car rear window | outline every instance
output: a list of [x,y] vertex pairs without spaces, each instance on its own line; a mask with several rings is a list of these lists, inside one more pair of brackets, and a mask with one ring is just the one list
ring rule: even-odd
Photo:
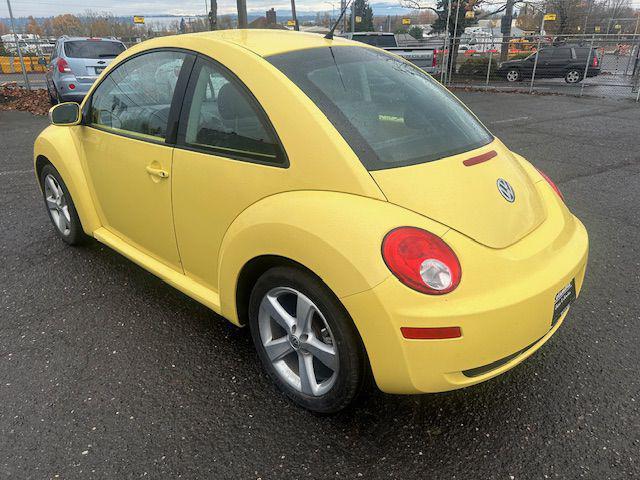
[[77,41],[73,41],[65,42],[64,47],[66,56],[72,58],[88,58],[92,59],[97,58],[114,58],[126,49],[123,44],[119,42],[98,40],[79,40]]
[[368,170],[380,170],[428,162],[481,147],[492,141],[493,137],[465,106],[427,74],[412,65],[384,52],[365,47],[337,46],[300,50],[271,56],[266,59],[291,79],[322,111],[355,152]]
[[[582,47],[575,47],[574,50],[578,59],[585,59],[589,54],[590,48]],[[594,48],[591,52],[591,56],[589,57],[593,58],[593,56],[597,56],[597,49]]]
[[384,48],[385,47],[396,47],[397,45],[394,35],[353,35],[352,40],[357,41],[371,45]]

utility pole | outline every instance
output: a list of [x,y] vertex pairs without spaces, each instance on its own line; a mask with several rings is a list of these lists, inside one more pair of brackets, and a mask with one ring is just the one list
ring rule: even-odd
[[246,29],[248,26],[247,15],[247,11],[246,0],[237,0],[237,4],[238,28],[241,29]]
[[7,4],[11,22],[12,32],[14,36],[14,39],[18,53],[22,71],[25,84],[28,90],[31,90],[31,88],[23,58],[19,41],[18,36],[16,32],[14,19],[11,7],[10,0],[7,0]]
[[[345,33],[347,30],[347,20],[346,16],[343,15],[342,22],[342,33]],[[346,6],[346,0],[341,0],[341,4],[340,9],[341,12],[345,10]]]
[[212,31],[217,29],[217,0],[211,0],[210,7],[209,16],[209,20],[210,30]]
[[295,31],[299,31],[299,26],[296,13],[295,0],[291,0],[292,19],[294,22],[294,29]]
[[504,14],[501,20],[502,46],[501,44],[500,61],[506,61],[508,57],[508,53],[511,36],[511,27],[513,15],[514,0],[507,0],[506,2]]
[[350,27],[351,33],[354,33],[355,31],[355,1],[352,1],[351,6],[351,12]]

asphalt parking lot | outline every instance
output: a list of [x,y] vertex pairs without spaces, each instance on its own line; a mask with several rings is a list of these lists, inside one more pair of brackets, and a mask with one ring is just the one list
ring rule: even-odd
[[583,220],[591,236],[590,263],[582,295],[557,335],[529,360],[499,378],[465,390],[426,396],[393,396],[375,392],[351,410],[329,417],[314,416],[288,403],[263,374],[247,331],[236,328],[99,243],[72,249],[58,240],[48,219],[31,168],[32,141],[48,120],[19,112],[0,112],[0,258],[0,478],[32,479],[179,478],[251,479],[308,478],[480,479],[619,479],[640,477],[640,243],[640,107],[634,103],[550,96],[465,93],[460,95],[497,136],[556,180],[571,209]]

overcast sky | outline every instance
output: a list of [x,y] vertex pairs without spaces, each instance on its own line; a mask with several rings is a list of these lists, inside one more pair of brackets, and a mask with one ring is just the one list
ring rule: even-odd
[[[20,17],[31,15],[36,17],[56,15],[64,13],[72,13],[79,14],[84,12],[88,9],[99,12],[108,12],[118,16],[125,16],[141,14],[160,14],[201,15],[209,10],[204,8],[210,0],[154,0],[141,1],[129,0],[11,0],[12,9],[15,16]],[[247,0],[248,10],[264,11],[273,6],[276,10],[290,10],[290,1],[284,0]],[[322,0],[296,0],[296,9],[311,11],[326,11],[331,10],[331,2],[326,2]],[[218,13],[234,13],[236,9],[236,0],[218,0]],[[0,0],[0,17],[8,17],[8,10],[5,0]],[[340,0],[334,1],[337,10]]]

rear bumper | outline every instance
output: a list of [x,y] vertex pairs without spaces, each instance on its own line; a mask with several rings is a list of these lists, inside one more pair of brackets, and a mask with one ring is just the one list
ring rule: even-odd
[[[374,289],[341,299],[354,320],[363,339],[377,384],[382,391],[401,394],[439,392],[465,387],[490,379],[512,368],[534,353],[561,327],[567,312],[552,326],[553,306],[556,293],[575,278],[576,294],[581,291],[588,255],[588,237],[583,225],[567,212],[546,222],[561,222],[565,226],[560,231],[544,224],[518,244],[498,252],[495,259],[488,250],[483,258],[463,246],[469,239],[451,230],[443,237],[459,254],[463,268],[463,279],[457,290],[442,297],[423,295],[407,288],[394,277],[390,277]],[[463,331],[460,338],[441,340],[407,340],[401,334],[400,327],[444,327],[457,326]],[[502,269],[499,256],[512,266],[520,262],[521,268]],[[484,271],[484,277],[478,277],[474,271],[479,266]],[[554,237],[548,238],[551,232],[560,233]],[[472,255],[465,259],[465,250]]]
[[54,81],[55,86],[60,100],[64,102],[72,101],[80,103],[84,98],[93,84],[93,80],[85,78],[79,79],[72,75],[67,75]]

